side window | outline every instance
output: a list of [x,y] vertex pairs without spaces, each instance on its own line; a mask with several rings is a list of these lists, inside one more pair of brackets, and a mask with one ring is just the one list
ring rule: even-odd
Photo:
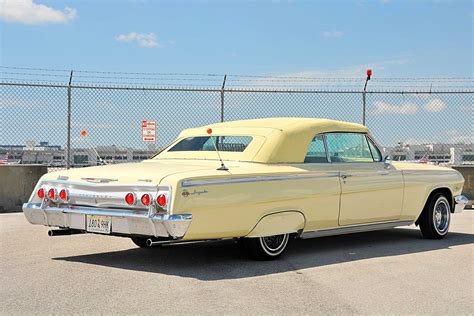
[[308,150],[304,160],[304,163],[326,163],[328,162],[325,148],[324,143],[323,136],[319,135],[316,135],[312,140],[308,147]]
[[327,133],[326,138],[331,162],[374,162],[365,134],[357,133]]
[[374,161],[378,162],[382,161],[382,155],[379,150],[375,145],[372,140],[368,137],[367,138],[367,139],[369,146],[371,152],[373,157]]

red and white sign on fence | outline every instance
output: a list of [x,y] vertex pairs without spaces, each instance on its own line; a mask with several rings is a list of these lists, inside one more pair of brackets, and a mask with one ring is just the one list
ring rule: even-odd
[[142,141],[145,142],[155,142],[156,140],[156,121],[144,120],[142,120]]

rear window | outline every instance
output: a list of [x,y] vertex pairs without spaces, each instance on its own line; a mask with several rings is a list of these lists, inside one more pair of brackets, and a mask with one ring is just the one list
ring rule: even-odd
[[190,151],[215,151],[215,145],[219,151],[228,152],[242,152],[246,149],[253,139],[251,136],[199,136],[197,137],[190,137],[182,140],[168,150],[169,152]]

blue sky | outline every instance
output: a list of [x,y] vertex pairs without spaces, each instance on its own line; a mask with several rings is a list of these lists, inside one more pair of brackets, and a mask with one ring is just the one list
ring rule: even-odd
[[[203,73],[261,75],[271,79],[279,76],[364,78],[366,68],[374,69],[374,78],[419,77],[473,77],[473,36],[474,10],[472,1],[405,1],[385,0],[363,1],[151,1],[144,0],[98,1],[0,0],[1,66],[126,72]],[[97,144],[109,144],[142,146],[140,130],[142,118],[158,121],[158,144],[165,145],[184,128],[203,125],[219,120],[220,93],[180,93],[92,90],[73,90],[73,135],[78,136],[81,129],[89,129]],[[393,145],[399,141],[420,142],[472,142],[472,95],[405,95],[370,95],[367,100],[368,126],[384,145]],[[3,87],[1,99],[4,111],[0,143],[22,144],[29,140],[48,140],[53,143],[65,144],[65,89],[20,91],[14,87]],[[268,116],[316,116],[360,122],[361,95],[342,95],[248,94],[228,93],[226,97],[226,119],[238,119]],[[36,128],[17,130],[17,126],[34,119]],[[76,73],[74,83],[79,84],[88,73]],[[67,81],[68,72],[63,72],[62,78],[48,77],[44,79]],[[213,87],[220,86],[222,77],[208,78],[217,80]],[[11,77],[6,68],[2,68],[2,77]],[[424,89],[429,89],[431,82],[422,82]],[[357,82],[355,87],[359,91],[364,83]],[[374,87],[376,79],[368,85]]]
[[[367,67],[373,68],[376,76],[387,77],[405,77],[444,76],[471,77],[473,69],[473,2],[469,1],[282,1],[153,1],[141,0],[119,1],[81,1],[1,0],[1,65],[13,66],[112,71],[200,73],[263,74],[283,74],[303,73],[321,75],[332,74],[352,77]],[[28,3],[24,7],[11,8],[11,1]],[[37,5],[48,6],[50,11],[39,12]]]

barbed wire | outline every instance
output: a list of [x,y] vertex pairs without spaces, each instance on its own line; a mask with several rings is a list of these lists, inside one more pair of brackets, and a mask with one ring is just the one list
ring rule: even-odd
[[22,67],[4,66],[0,66],[0,68],[7,69],[25,70],[36,71],[40,71],[59,72],[70,72],[71,70],[60,69],[42,68],[36,68]]
[[67,72],[74,71],[74,73],[85,73],[108,74],[113,74],[136,75],[146,75],[153,76],[157,75],[174,76],[204,76],[213,77],[217,76],[222,77],[226,74],[202,73],[177,73],[155,72],[129,72],[107,71],[83,70],[77,70],[69,69],[71,70],[59,69],[35,68],[22,67],[0,66],[0,68],[10,69],[23,70],[47,71],[56,72],[62,71]]
[[[1,69],[24,70],[44,72],[67,72],[74,71],[75,74],[79,73],[102,74],[122,74],[127,75],[162,76],[185,76],[208,77],[222,77],[226,74],[206,73],[178,73],[156,72],[127,72],[109,71],[61,69],[47,68],[14,67],[14,66],[0,66]],[[288,79],[295,80],[345,80],[343,81],[365,80],[365,76],[357,77],[327,77],[305,76],[290,76],[274,74],[261,75],[239,74],[227,74],[228,77],[243,78],[250,78],[270,80],[284,80]],[[465,81],[474,82],[474,78],[470,77],[389,77],[373,77],[372,80],[387,81]],[[35,73],[21,73],[17,72],[17,74],[32,75],[45,75],[47,74]],[[109,78],[110,76],[90,76],[96,78]],[[112,76],[114,78],[119,78],[128,79],[131,77],[124,77]],[[242,79],[233,79],[235,81],[242,81]],[[249,81],[252,79],[243,79],[245,81]],[[10,74],[14,72],[6,72]],[[80,76],[87,77],[82,75]]]
[[[224,74],[208,73],[176,73],[154,72],[129,72],[82,70],[73,70],[72,84],[78,86],[103,86],[143,88],[150,87],[163,87],[217,89],[221,88],[224,78]],[[265,89],[269,91],[278,90],[317,90],[322,91],[330,89],[337,91],[362,91],[362,84],[367,79],[363,76],[358,78],[348,77],[320,77],[273,75],[228,74],[224,90],[233,89]],[[382,77],[372,77],[367,90],[375,91],[383,90],[412,92],[416,90],[425,92],[445,90],[468,91],[473,91],[474,78],[468,77],[409,77],[405,78],[399,77],[386,78]],[[9,66],[0,66],[0,82],[35,83],[68,84],[71,70],[46,68],[17,67]],[[63,78],[64,82],[57,79]]]

